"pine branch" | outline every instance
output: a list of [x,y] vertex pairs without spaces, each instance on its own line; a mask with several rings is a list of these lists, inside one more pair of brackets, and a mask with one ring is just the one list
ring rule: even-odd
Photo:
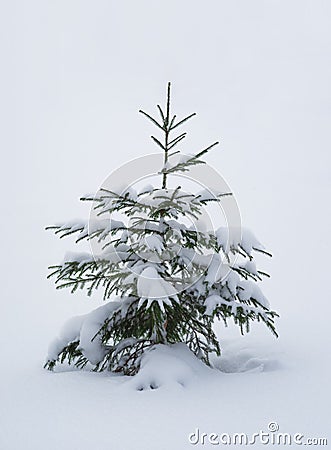
[[160,106],[161,105],[157,105],[157,107],[160,113],[162,121],[165,127],[165,117],[163,112]]
[[166,167],[161,170],[161,173],[166,174],[177,172],[183,172],[188,171],[189,166],[201,164],[205,164],[205,161],[200,160],[199,158],[206,153],[212,148],[218,144],[219,144],[219,142],[215,142],[203,150],[194,155],[190,158],[184,162],[180,162],[174,166],[169,168]]
[[174,139],[168,143],[168,150],[170,150],[186,137],[186,133],[184,133],[178,136]]
[[195,114],[197,113],[193,113],[189,115],[188,116],[181,120],[176,124],[172,125],[170,129],[171,131],[173,130],[184,123],[191,118],[197,115]]
[[154,118],[147,113],[142,110],[139,110],[140,114],[141,113],[151,121],[159,128],[163,131],[164,131],[164,127],[159,124]]
[[153,136],[151,136],[151,138],[156,144],[162,148],[162,150],[165,150],[165,148],[163,144],[156,138]]

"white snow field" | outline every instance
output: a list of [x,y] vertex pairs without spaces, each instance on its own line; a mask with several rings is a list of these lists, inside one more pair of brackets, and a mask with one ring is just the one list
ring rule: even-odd
[[[245,432],[251,443],[253,434],[268,430],[272,440],[280,433],[290,433],[291,445],[255,442],[237,447],[259,448],[298,447],[327,448],[319,438],[327,438],[330,446],[330,261],[331,69],[331,3],[323,0],[253,0],[140,2],[17,0],[0,5],[1,55],[1,163],[2,221],[1,295],[0,450],[174,450],[231,447],[226,437]],[[260,286],[272,306],[282,316],[277,320],[278,340],[261,324],[254,325],[249,335],[242,336],[234,326],[216,325],[223,353],[212,370],[200,364],[180,343],[170,348],[160,347],[146,356],[139,374],[132,378],[59,366],[55,374],[42,369],[50,344],[68,318],[85,314],[103,304],[98,296],[86,297],[83,292],[55,291],[52,281],[46,280],[47,266],[61,261],[65,252],[77,250],[72,239],[61,241],[43,230],[47,225],[77,217],[87,218],[89,210],[77,200],[88,191],[94,192],[114,169],[135,158],[156,151],[149,137],[154,130],[137,112],[140,107],[150,112],[165,98],[166,82],[173,81],[173,109],[179,116],[196,111],[199,115],[187,124],[188,137],[182,147],[184,153],[193,153],[219,138],[222,143],[207,156],[208,163],[222,174],[237,197],[243,222],[274,255],[257,261],[260,267],[273,275]]]

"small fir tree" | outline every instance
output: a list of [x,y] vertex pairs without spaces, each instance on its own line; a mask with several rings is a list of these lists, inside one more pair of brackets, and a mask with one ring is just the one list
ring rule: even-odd
[[[274,319],[278,314],[271,310],[257,283],[265,273],[257,270],[253,258],[253,251],[270,255],[249,231],[243,229],[239,239],[228,240],[228,230],[220,228],[215,231],[202,231],[188,225],[187,219],[197,220],[209,202],[220,202],[222,196],[232,194],[226,193],[217,194],[206,191],[195,194],[186,193],[179,185],[174,190],[168,187],[169,175],[184,173],[192,166],[205,163],[201,159],[217,142],[194,155],[178,157],[179,152],[172,150],[185,138],[186,132],[173,136],[174,132],[195,114],[190,115],[181,120],[170,114],[170,86],[169,82],[165,111],[158,105],[160,121],[143,111],[139,111],[152,122],[163,135],[163,141],[153,136],[153,140],[164,153],[164,165],[160,173],[162,180],[161,187],[148,187],[137,193],[131,187],[122,191],[102,189],[94,196],[85,196],[81,200],[91,202],[100,219],[83,223],[64,223],[49,227],[61,238],[75,234],[78,242],[84,240],[93,240],[103,245],[99,255],[81,253],[69,255],[61,265],[50,266],[51,272],[49,277],[54,277],[57,288],[69,288],[73,293],[78,289],[85,289],[89,297],[94,290],[101,290],[106,303],[89,314],[75,318],[68,322],[57,339],[51,344],[45,367],[51,370],[57,362],[67,361],[81,368],[90,363],[95,371],[109,370],[129,375],[137,374],[143,354],[146,350],[160,343],[168,345],[183,341],[195,355],[210,366],[210,353],[220,354],[220,345],[212,326],[216,319],[222,319],[226,325],[230,317],[240,328],[242,333],[248,332],[251,321],[262,321],[276,335]],[[125,217],[126,221],[116,220],[118,212]]]

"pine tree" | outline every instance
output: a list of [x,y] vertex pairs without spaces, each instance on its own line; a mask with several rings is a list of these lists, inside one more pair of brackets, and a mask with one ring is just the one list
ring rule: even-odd
[[[170,114],[170,86],[169,82],[165,110],[158,105],[159,120],[140,110],[163,135],[163,139],[151,136],[164,155],[164,164],[160,172],[160,187],[148,187],[137,193],[130,187],[120,192],[103,188],[94,196],[82,197],[82,201],[91,202],[99,220],[82,223],[70,222],[49,227],[61,238],[76,235],[76,242],[93,240],[103,245],[100,255],[82,253],[70,254],[61,265],[50,266],[50,277],[54,277],[57,288],[69,288],[72,293],[83,288],[89,297],[94,290],[101,290],[106,303],[89,314],[72,319],[64,328],[60,336],[51,344],[45,367],[51,370],[57,362],[67,361],[81,368],[90,363],[95,371],[109,370],[133,376],[139,370],[141,358],[147,350],[160,343],[168,345],[183,341],[195,355],[209,365],[211,352],[220,355],[220,345],[213,328],[214,321],[221,319],[226,324],[231,317],[243,332],[248,332],[251,321],[262,321],[277,337],[274,322],[277,313],[269,309],[269,304],[256,283],[268,274],[256,269],[253,253],[258,252],[271,256],[249,231],[243,230],[240,238],[228,242],[228,231],[222,227],[214,231],[202,231],[189,225],[186,219],[197,220],[209,202],[220,202],[222,197],[231,193],[213,193],[206,191],[195,194],[185,192],[180,185],[173,189],[167,185],[170,175],[186,172],[193,166],[206,163],[200,158],[219,142],[213,144],[191,156],[181,155],[173,149],[187,136],[185,132],[174,135],[181,126],[196,114],[192,114],[180,120]],[[124,221],[115,219],[119,213],[128,220]]]

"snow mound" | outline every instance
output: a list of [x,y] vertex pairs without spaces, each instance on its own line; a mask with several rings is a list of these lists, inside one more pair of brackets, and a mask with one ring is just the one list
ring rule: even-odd
[[147,306],[148,309],[153,302],[153,301],[157,301],[162,312],[166,311],[165,310],[163,304],[164,303],[171,306],[171,302],[170,298],[177,302],[179,301],[177,295],[177,291],[170,283],[166,281],[158,274],[157,270],[153,267],[147,266],[141,273],[138,279],[137,286],[137,291],[139,296],[141,297],[138,304],[139,309],[144,303],[147,298],[148,299]]
[[139,371],[134,377],[130,377],[124,385],[131,387],[136,390],[141,391],[160,388],[164,386],[170,386],[186,387],[192,382],[200,377],[213,374],[214,370],[207,366],[194,355],[184,343],[177,343],[169,345],[159,344],[152,347],[142,358],[141,366]]
[[68,320],[64,325],[59,335],[50,345],[48,351],[47,360],[56,361],[63,348],[69,343],[79,340],[80,344],[79,348],[84,356],[93,364],[96,364],[103,359],[105,352],[105,346],[102,342],[101,336],[98,336],[98,332],[106,319],[108,317],[116,310],[122,306],[120,302],[116,301],[113,301],[99,307],[90,313],[84,315],[76,316]]
[[213,366],[221,372],[231,374],[235,373],[254,372],[268,372],[281,370],[283,367],[281,360],[280,355],[276,354],[269,354],[268,349],[259,348],[258,346],[249,346],[241,347],[237,341],[224,343],[223,341],[222,355],[221,357],[211,357]]

